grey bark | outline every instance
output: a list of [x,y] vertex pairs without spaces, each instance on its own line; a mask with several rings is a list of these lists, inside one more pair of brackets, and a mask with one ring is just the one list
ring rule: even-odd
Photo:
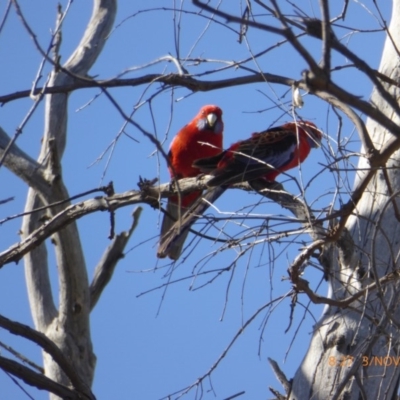
[[[55,307],[48,273],[47,250],[44,243],[25,255],[24,259],[26,278],[32,315],[37,330],[47,335],[70,360],[73,366],[87,386],[90,387],[93,379],[96,359],[92,348],[89,317],[90,313],[90,292],[84,256],[76,224],[73,222],[52,236],[59,277],[59,308]],[[44,170],[43,174],[50,188],[45,192],[32,185],[28,195],[25,211],[29,211],[41,206],[69,198],[68,192],[63,183],[60,162],[65,149],[67,136],[68,94],[46,95],[45,120],[45,128],[42,147],[37,162]],[[116,12],[116,0],[95,0],[91,19],[80,43],[74,52],[61,69],[57,68],[52,72],[48,86],[67,85],[82,79],[87,80],[87,74],[101,52],[112,27]],[[45,213],[37,213],[26,216],[23,221],[22,230],[22,239],[26,238],[33,231],[41,225],[44,217],[52,217],[70,204],[67,203],[50,209]],[[62,385],[69,386],[70,381],[53,358],[44,353],[44,365],[47,377]],[[51,398],[59,398],[53,394]]]
[[[293,399],[391,399],[396,398],[400,373],[399,360],[400,294],[396,271],[399,265],[400,233],[396,198],[400,188],[400,178],[399,171],[400,153],[397,149],[386,163],[387,170],[380,169],[372,177],[353,213],[347,221],[346,227],[350,235],[341,246],[337,246],[332,262],[330,283],[331,287],[330,298],[340,300],[362,291],[365,287],[374,282],[373,289],[368,290],[348,307],[342,308],[333,305],[327,306],[322,317],[315,327],[313,337],[305,358],[294,376],[292,387],[288,398]],[[398,82],[400,78],[399,54],[395,47],[400,48],[400,1],[394,0],[390,28],[385,44],[379,71]],[[392,133],[385,130],[370,117],[365,125],[375,147],[379,152],[393,137]],[[400,125],[400,117],[394,108],[383,97],[381,92],[375,88],[370,101],[395,124]],[[366,171],[357,174],[354,186],[355,190],[363,183],[370,172]],[[397,87],[384,84],[384,87],[397,102]],[[367,158],[360,158],[359,169],[370,168]],[[377,280],[393,272],[393,278],[384,282]]]

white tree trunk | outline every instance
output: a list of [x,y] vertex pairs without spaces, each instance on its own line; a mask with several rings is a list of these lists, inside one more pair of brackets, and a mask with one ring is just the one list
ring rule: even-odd
[[[68,358],[88,389],[92,383],[96,359],[92,349],[89,318],[91,308],[89,286],[84,256],[76,224],[72,223],[53,236],[53,241],[59,277],[59,308],[55,308],[48,272],[46,244],[42,244],[24,257],[26,278],[31,309],[36,329],[42,332],[56,344]],[[63,183],[60,164],[61,158],[65,149],[67,133],[67,124],[68,94],[46,95],[45,129],[41,152],[38,161],[44,167],[43,176],[47,181],[50,189],[41,191],[30,189],[25,210],[30,211],[44,204],[50,204],[70,197]],[[87,79],[87,74],[101,52],[112,27],[116,12],[116,0],[95,0],[91,19],[80,44],[61,70],[54,69],[48,86],[67,85],[80,78]],[[44,366],[46,375],[58,383],[68,386],[70,382],[62,370],[47,353],[44,353]],[[22,238],[26,237],[35,229],[42,224],[44,213],[34,213],[23,218]],[[70,204],[65,203],[59,206],[50,208],[47,213],[54,215]],[[51,398],[59,398],[53,394]]]
[[[327,307],[321,319],[315,328],[309,349],[293,380],[290,399],[334,399],[339,398],[354,399],[393,399],[396,395],[400,374],[399,351],[400,311],[399,302],[400,298],[399,283],[394,280],[390,283],[378,286],[347,308]],[[400,222],[397,218],[391,192],[397,195],[400,188],[400,177],[399,172],[400,152],[396,151],[386,165],[389,185],[382,169],[378,170],[365,191],[354,213],[349,219],[346,226],[350,234],[348,239],[344,236],[342,242],[336,250],[331,267],[331,298],[342,300],[399,267],[400,233]],[[399,54],[395,47],[400,50],[400,0],[393,0],[392,20],[390,26],[390,36],[387,37],[379,70],[397,82],[400,82]],[[367,122],[367,129],[378,151],[391,135],[370,118]],[[400,124],[400,118],[382,98],[378,92],[374,90],[370,101],[396,124]],[[392,86],[384,86],[396,99],[399,88]],[[366,158],[360,158],[359,169],[370,167]],[[359,172],[356,178],[355,187],[361,180],[366,172]]]

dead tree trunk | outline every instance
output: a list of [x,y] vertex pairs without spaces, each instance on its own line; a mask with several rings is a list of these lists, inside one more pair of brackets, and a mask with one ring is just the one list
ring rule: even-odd
[[[48,270],[47,246],[43,243],[24,257],[25,269],[31,309],[36,329],[43,333],[54,342],[69,360],[86,385],[90,387],[93,379],[96,359],[92,348],[89,317],[91,311],[89,286],[84,256],[76,224],[73,223],[52,236],[59,277],[59,304],[57,309],[54,303]],[[38,162],[43,168],[41,177],[48,183],[48,190],[38,191],[39,183],[35,189],[30,189],[25,209],[28,212],[43,205],[47,205],[70,197],[63,182],[60,160],[65,149],[67,133],[67,124],[68,94],[46,95],[45,122],[45,130]],[[107,37],[111,30],[116,12],[116,0],[95,0],[92,16],[80,44],[66,63],[60,67],[56,65],[47,86],[67,85],[82,79],[87,80],[87,74],[101,52]],[[22,238],[26,237],[42,223],[44,218],[54,215],[70,203],[65,203],[57,207],[50,208],[45,212],[28,215],[23,219]],[[44,352],[44,365],[46,376],[63,385],[70,385],[69,380],[58,364]]]
[[[363,295],[346,307],[332,305],[326,308],[321,319],[315,328],[309,349],[293,380],[290,399],[392,399],[396,396],[400,374],[399,356],[400,319],[398,270],[400,243],[400,218],[397,198],[400,188],[400,177],[399,173],[400,153],[397,145],[396,150],[385,164],[378,167],[346,225],[349,234],[344,234],[335,245],[334,256],[330,272],[331,298],[338,300],[348,298],[370,285]],[[400,42],[400,0],[394,0],[390,28],[386,41],[381,62],[380,71],[396,82],[400,80],[399,56]],[[375,147],[379,151],[394,136],[370,118],[366,125]],[[396,124],[400,124],[400,117],[381,96],[378,90],[374,90],[370,101]],[[361,158],[355,184],[355,189],[371,168],[367,158]],[[385,89],[397,100],[398,87],[385,85]]]

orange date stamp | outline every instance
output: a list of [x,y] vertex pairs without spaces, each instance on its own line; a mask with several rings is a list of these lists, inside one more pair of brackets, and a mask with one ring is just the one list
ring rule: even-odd
[[[396,356],[362,356],[360,365],[364,367],[380,366],[385,367],[396,367],[400,366],[400,357]],[[330,356],[328,360],[328,365],[334,367],[351,367],[356,360],[357,362],[356,357],[349,355],[338,356]]]

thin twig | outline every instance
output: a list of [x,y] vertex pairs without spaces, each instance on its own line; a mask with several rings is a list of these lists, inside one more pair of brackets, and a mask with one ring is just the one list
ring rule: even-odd
[[12,347],[0,341],[0,346],[2,347],[19,359],[23,362],[29,365],[34,368],[39,372],[43,374],[44,374],[44,369],[32,361],[27,358],[22,354],[13,349]]

